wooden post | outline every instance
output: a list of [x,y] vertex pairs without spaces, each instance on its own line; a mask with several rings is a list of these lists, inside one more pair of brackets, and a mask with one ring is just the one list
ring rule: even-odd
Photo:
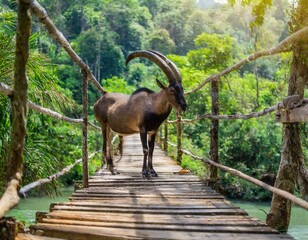
[[15,178],[16,173],[22,173],[23,157],[23,151],[25,142],[26,128],[27,102],[28,80],[26,72],[26,64],[28,59],[29,51],[28,43],[31,29],[31,19],[29,10],[30,4],[23,1],[19,1],[18,24],[16,34],[16,55],[15,62],[14,85],[14,93],[12,99],[12,109],[13,115],[11,139],[11,144],[9,156],[8,182],[11,178]]
[[178,164],[181,164],[182,160],[182,149],[181,151],[182,145],[181,139],[182,135],[182,126],[181,115],[179,111],[177,111],[177,160]]
[[16,220],[14,218],[10,217],[4,217],[0,219],[0,239],[10,240],[14,240],[17,234]]
[[164,124],[164,132],[163,147],[164,151],[166,151],[167,153],[168,147],[168,124],[166,121]]
[[82,139],[82,152],[83,172],[83,188],[87,188],[89,187],[88,178],[88,146],[87,139],[88,131],[87,133],[88,127],[88,77],[87,72],[83,70],[82,73],[83,78],[82,85],[82,89],[83,109],[83,120]]
[[[218,136],[219,120],[214,120],[214,119],[210,122],[212,122],[211,131],[210,154],[211,160],[218,163],[219,162],[218,153]],[[211,82],[211,88],[212,108],[212,112],[211,110],[212,115],[218,115],[219,109],[219,103],[218,98],[219,92],[218,79],[216,80]],[[219,178],[218,175],[218,169],[214,166],[210,165],[207,180],[207,185],[212,186],[216,184]]]

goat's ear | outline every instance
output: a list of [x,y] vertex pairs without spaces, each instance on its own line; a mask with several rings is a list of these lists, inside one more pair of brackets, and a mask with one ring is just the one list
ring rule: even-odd
[[156,81],[159,87],[164,90],[167,88],[163,83],[156,78]]

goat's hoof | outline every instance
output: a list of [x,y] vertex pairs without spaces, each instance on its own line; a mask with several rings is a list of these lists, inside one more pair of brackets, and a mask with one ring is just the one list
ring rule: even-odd
[[110,171],[112,175],[117,175],[121,173],[115,169],[114,169]]
[[149,179],[150,175],[148,170],[144,170],[143,172],[142,170],[142,177],[144,180]]
[[158,176],[155,170],[154,169],[150,169],[149,172],[152,178],[153,177],[158,177]]

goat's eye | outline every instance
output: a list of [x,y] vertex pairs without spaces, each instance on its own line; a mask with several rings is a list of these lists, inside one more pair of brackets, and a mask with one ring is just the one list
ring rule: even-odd
[[169,89],[169,91],[171,94],[175,94],[176,92],[176,91],[173,87]]

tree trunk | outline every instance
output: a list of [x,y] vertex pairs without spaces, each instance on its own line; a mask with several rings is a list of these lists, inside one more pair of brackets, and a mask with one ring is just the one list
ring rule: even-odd
[[[280,165],[275,184],[276,187],[293,194],[297,183],[299,186],[304,198],[307,198],[308,188],[308,184],[307,171],[305,167],[304,158],[300,136],[300,130],[299,123],[288,123],[283,124],[282,143],[282,153]],[[305,81],[308,81],[308,39],[304,39],[299,41],[293,45],[293,58],[291,68],[291,75],[289,81],[288,96],[299,94],[303,99],[304,95]],[[266,220],[266,223],[280,231],[287,231],[289,225],[291,210],[291,202],[275,194],[274,193],[272,200],[271,208]],[[298,7],[293,14],[293,25],[291,30],[294,32],[308,25],[308,0],[299,0]]]
[[16,57],[15,62],[14,85],[14,92],[12,98],[12,108],[13,116],[11,144],[9,155],[8,180],[15,177],[16,173],[22,173],[23,154],[23,150],[25,141],[26,127],[27,99],[27,93],[28,85],[26,71],[26,65],[28,58],[28,43],[30,34],[31,26],[31,21],[29,9],[30,5],[24,1],[20,1],[19,6],[18,19],[18,23],[16,39]]
[[17,189],[21,180],[23,164],[23,152],[25,143],[26,129],[27,99],[27,95],[28,83],[27,79],[26,68],[29,52],[29,46],[28,46],[31,29],[30,4],[30,0],[20,0],[18,7],[18,22],[16,32],[16,44],[14,70],[14,89],[12,97],[12,114],[13,118],[12,121],[11,140],[9,152],[7,171],[7,188],[1,198],[0,203],[0,218],[11,208],[18,204],[19,200]]

